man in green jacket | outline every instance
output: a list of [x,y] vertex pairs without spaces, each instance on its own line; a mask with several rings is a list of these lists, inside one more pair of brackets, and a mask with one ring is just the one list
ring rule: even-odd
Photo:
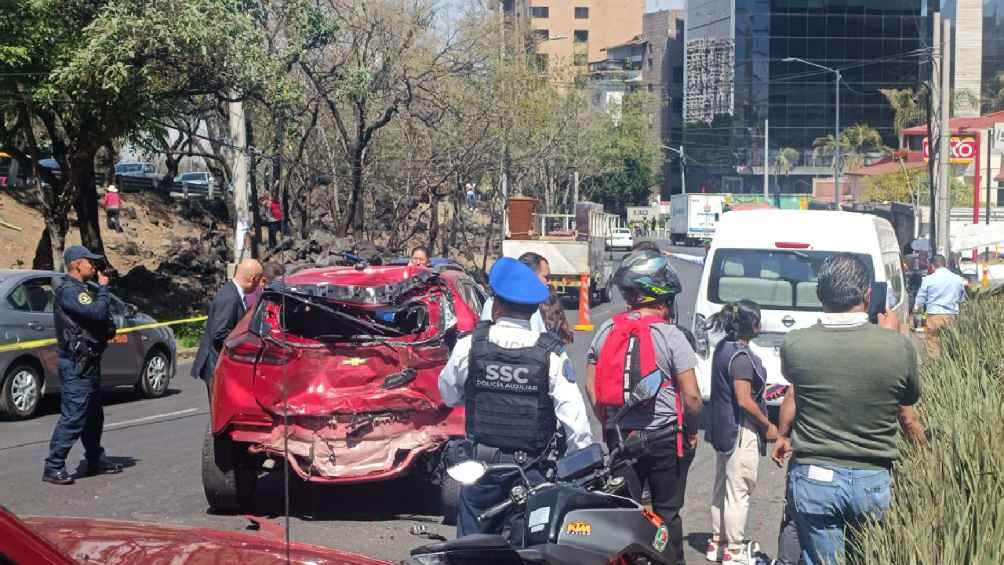
[[924,431],[912,408],[920,397],[917,354],[910,340],[899,332],[899,322],[894,314],[880,314],[878,325],[869,324],[870,276],[866,263],[852,254],[837,254],[827,259],[818,272],[817,294],[825,310],[818,325],[788,333],[781,349],[782,372],[792,385],[781,407],[779,437],[772,454],[778,465],[790,454],[794,455],[789,468],[788,505],[797,529],[804,562],[808,565],[843,563],[846,527],[881,519],[890,505],[890,468],[899,455],[895,439],[898,426],[914,441],[924,441]]

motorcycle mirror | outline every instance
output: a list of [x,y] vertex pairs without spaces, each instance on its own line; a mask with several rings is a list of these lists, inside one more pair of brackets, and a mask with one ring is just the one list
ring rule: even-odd
[[663,377],[661,371],[656,371],[639,381],[631,392],[631,400],[633,404],[652,399],[657,395],[662,384]]
[[447,468],[447,473],[450,477],[463,485],[471,485],[477,482],[487,471],[487,466],[483,463],[473,460],[468,460]]

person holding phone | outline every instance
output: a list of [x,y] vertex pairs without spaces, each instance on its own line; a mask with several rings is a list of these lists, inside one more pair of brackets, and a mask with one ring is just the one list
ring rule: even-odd
[[[44,464],[43,481],[59,485],[73,484],[74,479],[65,468],[65,459],[75,442],[80,439],[85,450],[85,475],[119,473],[122,467],[104,458],[104,450],[101,444],[104,416],[100,391],[100,372],[102,356],[108,341],[116,335],[116,328],[109,308],[110,296],[107,290],[108,278],[102,271],[105,257],[93,253],[83,246],[75,245],[66,249],[63,260],[68,273],[56,291],[54,317],[58,354],[58,369],[62,387],[61,394],[60,415],[50,441],[49,452]],[[86,283],[93,280],[98,283],[97,292],[92,291]]]
[[788,472],[787,505],[796,527],[804,561],[807,565],[843,562],[846,547],[845,531],[869,520],[881,520],[890,505],[890,469],[899,456],[896,440],[897,424],[912,441],[924,443],[924,430],[913,409],[921,394],[916,352],[909,338],[898,332],[900,321],[883,307],[876,311],[876,324],[869,323],[868,315],[872,297],[869,269],[860,258],[847,253],[830,256],[819,269],[817,295],[824,309],[820,324],[788,333],[780,350],[782,373],[791,384],[780,410],[777,441],[771,456],[780,465],[793,454]]

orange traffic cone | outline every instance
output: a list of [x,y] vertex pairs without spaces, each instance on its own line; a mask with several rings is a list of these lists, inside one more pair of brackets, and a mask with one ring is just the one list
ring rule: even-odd
[[589,313],[590,301],[590,276],[586,273],[580,274],[580,283],[578,313],[578,323],[573,327],[577,331],[593,331],[594,327],[591,321]]

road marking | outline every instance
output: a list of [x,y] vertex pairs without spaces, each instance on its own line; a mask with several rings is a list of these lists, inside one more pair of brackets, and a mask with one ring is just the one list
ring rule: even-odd
[[194,413],[198,411],[198,408],[192,408],[183,410],[153,415],[135,419],[112,423],[104,426],[104,430],[108,430],[152,420],[175,417]]

